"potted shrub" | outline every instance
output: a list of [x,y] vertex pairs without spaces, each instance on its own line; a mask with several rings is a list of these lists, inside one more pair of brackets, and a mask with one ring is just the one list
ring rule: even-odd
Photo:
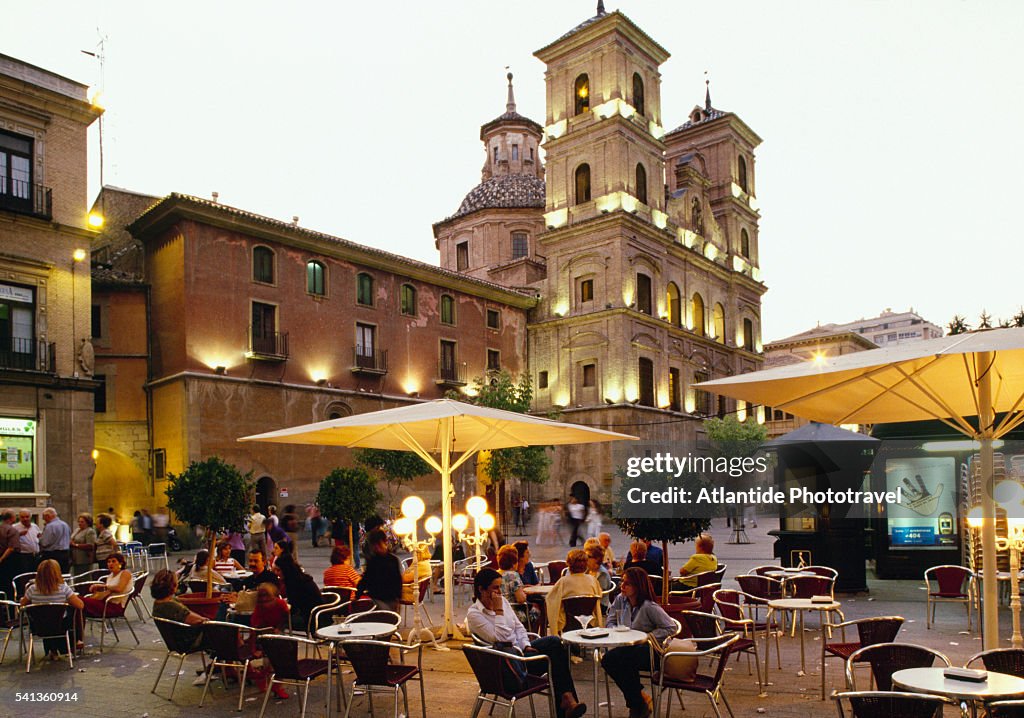
[[[348,540],[353,557],[357,556],[354,542],[353,527],[373,515],[382,496],[377,488],[377,483],[363,468],[335,468],[320,484],[316,502],[322,516],[333,524],[340,522],[348,525]],[[333,537],[337,540],[342,537]]]

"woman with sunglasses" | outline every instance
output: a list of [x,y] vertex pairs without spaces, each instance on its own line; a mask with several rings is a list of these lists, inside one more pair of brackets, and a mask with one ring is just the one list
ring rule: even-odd
[[[676,624],[655,600],[653,588],[647,573],[640,567],[631,567],[624,572],[620,588],[621,592],[609,608],[606,625],[612,627],[623,625],[649,634],[662,645],[676,632]],[[649,698],[643,694],[639,673],[651,669],[649,647],[645,644],[624,646],[609,650],[602,659],[602,666],[623,693],[631,718],[647,718],[651,713]]]

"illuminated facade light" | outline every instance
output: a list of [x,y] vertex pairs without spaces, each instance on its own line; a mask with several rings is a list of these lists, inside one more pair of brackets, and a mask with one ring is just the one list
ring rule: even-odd
[[824,365],[827,360],[827,356],[825,352],[821,350],[816,350],[818,351],[813,352],[811,358],[812,363],[816,366],[820,366]]
[[654,225],[660,229],[665,229],[667,226],[668,215],[660,210],[652,209],[651,214]]
[[88,254],[85,249],[78,248],[73,251],[72,257],[75,262],[82,262],[87,258]]
[[568,208],[563,208],[544,214],[545,226],[552,230],[566,225],[568,220]]
[[97,229],[102,228],[104,224],[104,216],[98,212],[90,212],[87,218],[88,223],[90,227]]
[[545,134],[551,139],[556,139],[564,135],[567,130],[568,123],[566,119],[563,119],[545,127]]

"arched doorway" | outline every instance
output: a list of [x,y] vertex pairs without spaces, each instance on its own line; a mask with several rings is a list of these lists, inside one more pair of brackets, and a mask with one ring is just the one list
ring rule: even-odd
[[588,484],[584,481],[578,480],[571,485],[569,492],[571,496],[575,496],[579,502],[585,505],[588,505],[590,500],[590,489]]
[[118,540],[131,540],[129,522],[134,512],[144,508],[151,510],[157,509],[166,498],[155,499],[151,493],[148,479],[144,470],[129,456],[117,450],[105,447],[96,447],[96,466],[93,478],[92,495],[92,512],[94,517],[111,509],[119,523]]
[[276,504],[277,492],[276,481],[269,476],[263,476],[256,482],[256,490],[255,503],[264,513],[268,505]]

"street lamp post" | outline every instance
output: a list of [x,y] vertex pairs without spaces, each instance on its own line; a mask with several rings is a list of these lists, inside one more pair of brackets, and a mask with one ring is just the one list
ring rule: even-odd
[[420,581],[418,568],[420,551],[432,548],[435,542],[435,535],[442,531],[442,521],[436,516],[427,517],[424,525],[429,537],[422,540],[418,539],[417,524],[425,511],[424,501],[416,496],[409,496],[401,504],[402,515],[393,525],[393,532],[399,537],[404,547],[412,553],[413,583],[412,587],[413,609],[413,628],[408,637],[409,644],[421,638],[424,633],[429,634],[431,644],[435,650],[445,651],[449,649],[438,644],[434,632],[426,630],[423,626],[420,613]]
[[460,540],[475,548],[475,570],[479,570],[481,566],[481,547],[486,538],[487,532],[494,528],[495,522],[493,515],[487,513],[487,501],[481,496],[472,496],[467,500],[466,508],[474,523],[474,530],[472,534],[466,534],[465,531],[468,526],[468,518],[463,514],[458,514],[452,518],[452,526],[457,532]]

